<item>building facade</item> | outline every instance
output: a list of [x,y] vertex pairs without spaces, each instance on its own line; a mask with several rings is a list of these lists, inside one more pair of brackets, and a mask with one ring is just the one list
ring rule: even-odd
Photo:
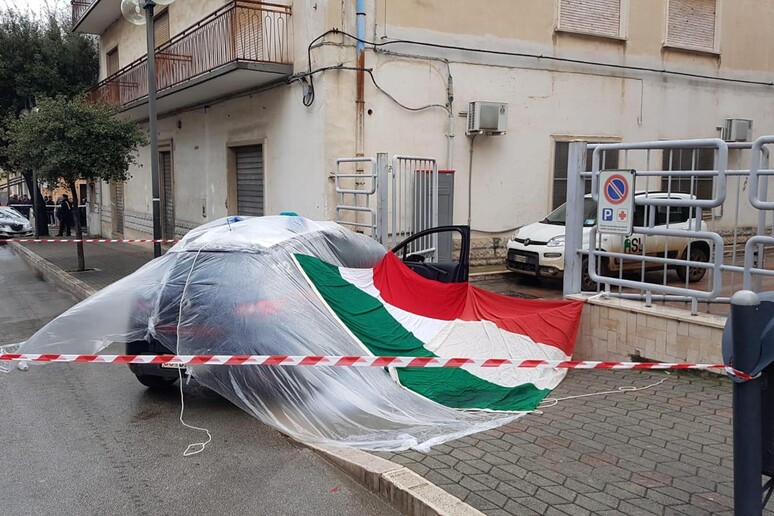
[[[299,0],[279,5],[243,0],[179,0],[157,13],[155,27],[159,91],[160,184],[163,237],[179,237],[193,227],[228,214],[259,215],[293,211],[315,219],[334,219],[336,196],[332,176],[337,158],[382,152],[436,157],[441,168],[455,170],[453,222],[470,223],[480,247],[479,259],[501,259],[505,241],[515,227],[538,220],[565,200],[568,141],[612,142],[719,137],[726,118],[753,120],[748,138],[774,133],[774,113],[766,108],[774,90],[774,52],[765,34],[774,21],[773,0],[452,0],[362,0],[364,16],[357,17],[358,1]],[[120,105],[124,115],[147,124],[144,28],[121,19],[118,0],[73,0],[73,14],[76,30],[100,35],[101,82],[90,97]],[[103,235],[137,237],[152,234],[149,152],[146,147],[126,184],[103,185],[97,194]],[[471,100],[507,103],[508,123],[505,135],[467,137],[465,113]],[[364,21],[362,62],[357,49],[358,18]],[[681,168],[681,158],[657,156],[666,166]],[[608,156],[614,166],[623,156]]]

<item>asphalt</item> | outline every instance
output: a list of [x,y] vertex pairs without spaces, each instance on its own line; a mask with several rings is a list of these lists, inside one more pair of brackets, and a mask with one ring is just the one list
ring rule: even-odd
[[[731,384],[725,377],[688,373],[670,374],[642,371],[572,371],[552,394],[561,401],[537,414],[531,414],[507,426],[440,445],[426,455],[415,451],[375,454],[405,467],[485,514],[638,514],[733,514],[731,418]],[[102,287],[119,275],[131,272],[151,258],[151,249],[127,244],[86,244],[87,265],[97,270],[77,276],[86,284]],[[507,274],[490,274],[471,278],[475,285],[518,297],[555,297],[556,293],[541,294],[545,289]],[[26,246],[47,263],[67,269],[75,249],[57,243]],[[634,392],[621,392],[619,388],[629,386],[644,388]]]

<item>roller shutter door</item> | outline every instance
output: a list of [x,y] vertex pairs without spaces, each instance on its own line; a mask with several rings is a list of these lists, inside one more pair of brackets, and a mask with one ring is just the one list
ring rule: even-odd
[[237,196],[237,211],[238,215],[259,216],[264,216],[264,186],[262,145],[254,146],[240,147],[236,149]]

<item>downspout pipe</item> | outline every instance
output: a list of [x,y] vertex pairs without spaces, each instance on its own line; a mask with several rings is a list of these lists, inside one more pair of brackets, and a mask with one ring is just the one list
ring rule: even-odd
[[364,156],[364,117],[365,113],[364,104],[364,89],[365,79],[364,75],[365,61],[365,18],[366,14],[365,7],[365,0],[356,0],[356,36],[358,40],[356,44],[357,66],[358,70],[356,73],[357,81],[356,104],[357,115],[356,130],[356,156]]

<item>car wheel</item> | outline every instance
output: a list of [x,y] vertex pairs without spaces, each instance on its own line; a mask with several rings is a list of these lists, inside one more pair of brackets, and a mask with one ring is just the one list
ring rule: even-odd
[[136,375],[137,380],[143,385],[147,387],[152,390],[165,390],[170,388],[177,380],[177,378],[170,378],[158,376],[150,375]]
[[[595,292],[598,290],[599,284],[592,280],[588,272],[588,258],[584,258],[582,262],[581,290],[585,292]],[[602,276],[605,276],[607,273],[607,269],[605,261],[603,260],[599,271]]]
[[[707,270],[706,268],[692,267],[678,267],[676,270],[678,276],[681,281],[686,281],[686,279],[691,283],[697,282],[703,279],[706,274]],[[690,248],[690,254],[686,256],[686,260],[705,263],[709,262],[709,256],[707,250],[699,246]]]

